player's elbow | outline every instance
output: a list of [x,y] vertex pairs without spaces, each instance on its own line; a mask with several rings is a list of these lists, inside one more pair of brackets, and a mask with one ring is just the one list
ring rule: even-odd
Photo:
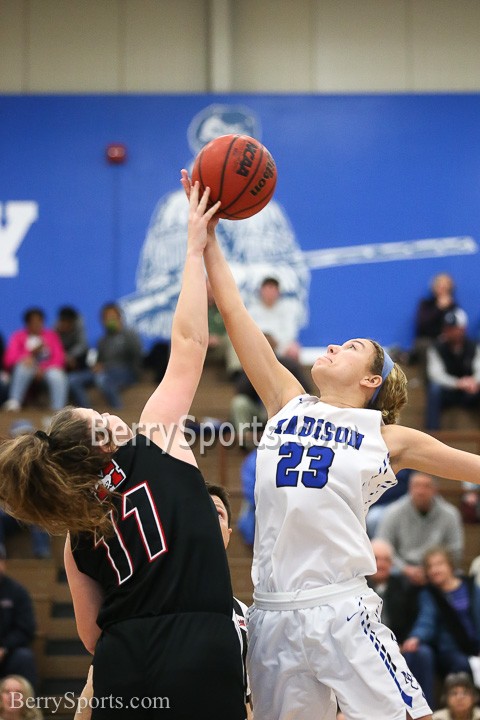
[[97,641],[100,636],[101,632],[97,625],[95,628],[82,628],[77,625],[78,634],[87,651],[93,655],[95,651]]

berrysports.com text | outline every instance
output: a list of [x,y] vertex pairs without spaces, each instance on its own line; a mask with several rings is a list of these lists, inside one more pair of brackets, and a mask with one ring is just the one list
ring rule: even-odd
[[133,697],[129,698],[117,697],[112,695],[99,697],[94,696],[90,698],[82,696],[78,697],[72,692],[67,692],[61,697],[24,697],[20,691],[11,691],[10,705],[12,709],[20,709],[24,707],[28,709],[38,709],[50,712],[54,715],[60,709],[77,710],[83,710],[89,707],[93,709],[130,709],[135,710],[140,709],[167,710],[171,708],[169,697]]

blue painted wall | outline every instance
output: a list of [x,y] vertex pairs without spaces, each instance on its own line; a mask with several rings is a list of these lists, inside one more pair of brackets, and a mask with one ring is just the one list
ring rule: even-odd
[[[279,177],[275,197],[290,222],[302,252],[321,249],[461,236],[480,238],[480,95],[269,96],[214,96],[210,95],[140,96],[0,96],[0,244],[5,241],[7,202],[32,201],[38,204],[38,219],[31,225],[17,252],[18,275],[3,277],[0,246],[1,333],[7,336],[20,325],[20,315],[28,305],[43,305],[51,323],[60,304],[73,304],[83,312],[92,343],[99,335],[98,310],[103,302],[135,293],[137,264],[154,209],[159,199],[178,188],[179,170],[193,159],[186,132],[193,117],[211,103],[239,104],[250,108],[261,121],[261,138],[276,159]],[[300,335],[304,346],[316,346],[360,335],[372,336],[387,344],[410,345],[414,310],[419,297],[424,294],[432,274],[449,270],[457,280],[459,300],[469,314],[471,333],[478,334],[480,311],[478,287],[480,256],[477,251],[467,254],[319,267],[305,256],[310,267],[309,322]],[[106,163],[105,145],[117,141],[127,144],[128,161],[119,167]]]

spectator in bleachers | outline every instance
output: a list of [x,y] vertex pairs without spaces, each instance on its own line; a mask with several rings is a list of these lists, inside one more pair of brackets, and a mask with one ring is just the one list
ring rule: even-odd
[[277,278],[269,276],[264,278],[260,286],[257,299],[248,304],[250,314],[262,331],[274,339],[277,351],[280,356],[290,358],[298,362],[300,358],[300,345],[298,339],[300,327],[300,320],[293,310],[289,299],[281,295],[280,283]]
[[137,332],[130,328],[125,327],[120,307],[114,303],[106,303],[101,310],[101,317],[105,332],[98,342],[97,347],[98,354],[94,366],[84,370],[74,371],[69,374],[69,382],[71,393],[75,403],[79,406],[89,408],[91,404],[85,388],[94,385],[101,391],[107,403],[113,408],[118,408],[122,407],[121,391],[134,384],[139,380],[143,359],[141,340]]
[[[382,599],[381,620],[395,635],[400,646],[408,638],[418,614],[418,587],[412,584],[404,575],[393,573],[393,548],[387,541],[377,538],[371,541],[377,567],[377,572],[367,578],[367,583]],[[417,653],[404,653],[406,662],[415,678],[419,681],[428,703],[433,708],[434,700],[434,688],[435,674],[434,655],[429,645],[420,647]]]
[[27,309],[23,316],[24,328],[14,332],[7,343],[4,359],[5,369],[11,373],[11,379],[7,401],[3,405],[3,409],[10,411],[17,411],[21,409],[28,390],[34,381],[44,381],[48,387],[50,398],[50,406],[52,410],[58,410],[64,407],[66,403],[68,385],[64,368],[65,364],[65,354],[59,337],[55,331],[45,328],[45,314],[42,309],[34,307]]
[[59,307],[55,329],[59,336],[63,346],[65,354],[65,365],[67,372],[85,369],[88,350],[89,349],[83,319],[78,311],[74,308],[70,306]]
[[432,546],[443,545],[452,555],[456,568],[461,565],[464,547],[464,536],[462,520],[459,510],[440,496],[436,479],[428,474],[420,472],[412,472],[409,479],[408,494],[392,503],[387,509],[378,527],[376,537],[386,540],[392,545],[394,552],[394,568],[405,575],[414,585],[422,586],[425,582],[424,561],[425,554]]
[[[230,413],[232,424],[237,435],[240,446],[247,450],[251,450],[255,441],[260,439],[255,435],[266,420],[266,410],[246,373],[242,370],[235,379],[235,392],[230,405]],[[294,357],[278,355],[276,339],[267,333],[265,335],[281,364],[289,370],[305,389],[312,385],[307,379],[300,363]],[[255,430],[254,423],[258,423]]]
[[32,600],[28,591],[24,586],[6,574],[6,554],[5,547],[1,544],[0,549],[0,677],[15,674],[23,676],[35,687],[37,679],[34,655],[31,646],[36,628],[36,623],[33,608]]
[[410,362],[419,362],[423,367],[425,360],[426,349],[441,335],[445,315],[458,307],[455,297],[455,285],[452,277],[446,273],[440,273],[434,277],[431,283],[431,294],[427,297],[421,299],[417,308],[415,320],[415,333],[414,346],[410,355]]
[[30,682],[25,678],[18,674],[14,674],[4,677],[0,682],[0,720],[42,720],[43,715],[36,703],[32,702],[35,698],[35,692]]
[[427,381],[426,428],[432,430],[440,428],[441,413],[446,407],[458,406],[477,410],[480,406],[480,346],[466,335],[467,317],[463,310],[458,309],[445,315],[442,333],[438,340],[427,350]]
[[469,674],[461,672],[462,673],[452,673],[446,677],[443,688],[442,703],[445,707],[437,711],[433,715],[433,720],[480,720],[480,709],[477,705],[479,694]]
[[424,556],[424,568],[427,584],[419,593],[419,612],[409,637],[402,645],[403,652],[417,652],[421,644],[427,644],[434,649],[437,668],[442,677],[454,672],[465,672],[472,676],[473,665],[469,658],[476,658],[480,663],[480,588],[471,576],[457,575],[451,554],[444,548],[439,546],[430,549]]

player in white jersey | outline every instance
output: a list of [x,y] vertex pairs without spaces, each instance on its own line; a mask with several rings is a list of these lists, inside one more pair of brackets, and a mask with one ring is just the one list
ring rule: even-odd
[[[254,605],[248,616],[249,670],[255,716],[263,720],[335,720],[335,706],[330,697],[333,689],[347,720],[429,720],[432,713],[416,680],[411,675],[391,631],[380,622],[381,600],[366,584],[365,576],[376,572],[375,562],[365,529],[365,514],[370,504],[395,482],[395,472],[406,467],[457,480],[480,482],[480,457],[447,446],[425,433],[395,425],[400,410],[406,401],[406,377],[376,342],[362,338],[331,346],[315,363],[311,371],[321,399],[306,395],[298,381],[279,363],[265,337],[248,314],[216,239],[214,219],[209,225],[209,238],[204,255],[215,298],[234,346],[244,368],[267,409],[269,420],[258,451],[256,493],[256,532],[253,569]],[[191,184],[186,171],[182,171],[182,183],[188,196]]]

